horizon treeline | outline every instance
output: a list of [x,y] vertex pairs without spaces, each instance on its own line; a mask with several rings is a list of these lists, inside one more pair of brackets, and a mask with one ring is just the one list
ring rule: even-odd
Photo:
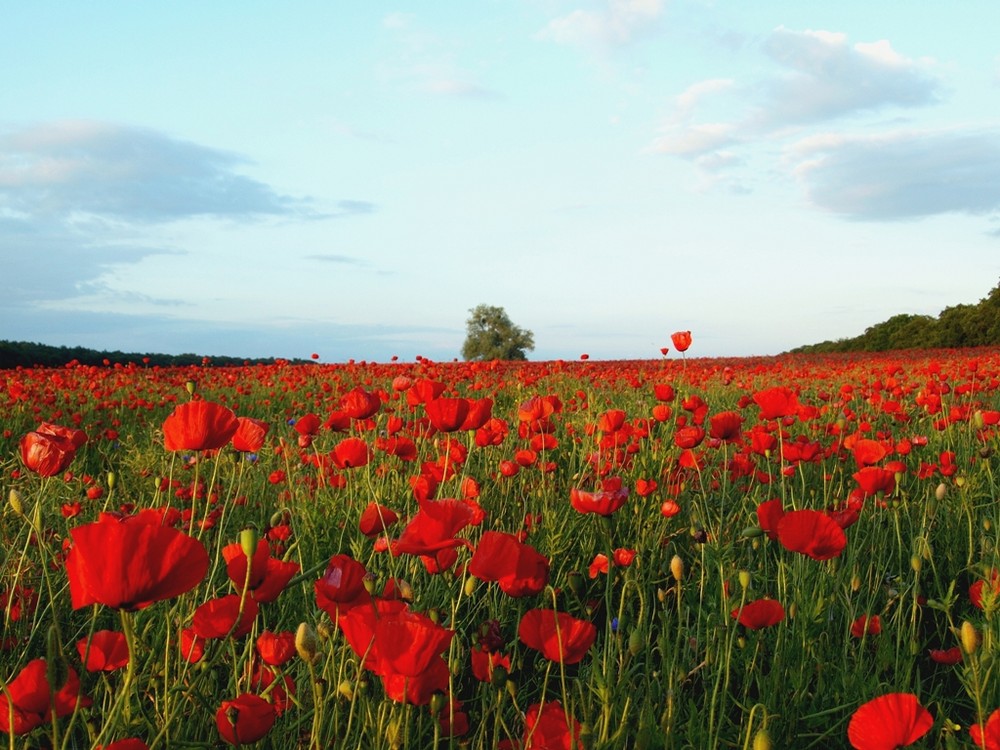
[[962,348],[1000,345],[1000,283],[987,296],[975,304],[961,304],[945,308],[937,317],[926,315],[898,314],[868,328],[859,336],[797,347],[788,353],[874,352],[909,349]]
[[[73,361],[90,366],[127,365],[173,367],[197,365],[228,366],[242,366],[248,364],[274,364],[279,358],[245,358],[226,356],[208,356],[190,353],[175,355],[151,353],[127,353],[119,351],[101,351],[80,347],[54,346],[37,343],[0,340],[0,369],[13,369],[17,367],[61,367]],[[307,363],[309,360],[281,360],[299,364]]]

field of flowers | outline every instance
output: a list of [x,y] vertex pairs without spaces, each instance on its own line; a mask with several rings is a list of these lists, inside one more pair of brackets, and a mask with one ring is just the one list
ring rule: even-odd
[[522,748],[1000,748],[1000,507],[995,476],[1000,418],[1000,351],[979,350],[717,360],[664,356],[661,360],[614,362],[316,364],[162,369],[142,365],[0,371],[0,464],[6,501],[0,521],[0,739],[12,748]]

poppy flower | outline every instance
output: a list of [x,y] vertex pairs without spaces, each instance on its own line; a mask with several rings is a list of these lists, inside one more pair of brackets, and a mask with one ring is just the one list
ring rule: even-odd
[[871,700],[856,709],[848,725],[848,738],[852,747],[856,750],[892,750],[912,744],[925,735],[932,728],[934,721],[932,715],[922,706],[915,695],[907,693],[890,693]]
[[621,507],[628,500],[629,488],[621,486],[621,479],[613,478],[603,481],[601,489],[590,492],[575,488],[571,488],[570,499],[572,507],[581,513],[588,514],[592,513],[604,516],[609,516]]
[[87,443],[88,438],[85,432],[77,428],[69,427],[47,422],[41,422],[35,431],[41,433],[56,436],[68,440],[73,446],[74,450],[77,450]]
[[883,468],[872,466],[867,466],[854,473],[853,477],[866,497],[879,493],[890,494],[894,491],[896,486],[895,473]]
[[962,650],[960,646],[955,646],[948,649],[929,649],[929,657],[936,663],[946,665],[954,665],[960,663],[963,658]]
[[778,523],[785,514],[781,499],[780,498],[762,502],[757,506],[756,513],[760,529],[772,540],[777,540],[777,527]]
[[248,558],[241,544],[235,543],[225,546],[221,552],[226,562],[227,575],[240,593],[245,586],[256,601],[260,603],[273,602],[300,568],[299,563],[292,561],[282,561],[271,556],[270,543],[265,539],[259,539],[255,551],[250,561],[248,576]]
[[474,522],[476,512],[467,502],[455,499],[427,500],[419,500],[420,509],[406,526],[398,539],[391,543],[392,554],[432,555],[443,549],[465,545],[472,547],[467,540],[455,538],[455,534]]
[[597,631],[595,626],[590,622],[578,619],[566,613],[545,609],[533,609],[526,612],[519,621],[518,632],[520,640],[531,648],[537,650],[550,661],[573,664],[582,660],[596,640]]
[[351,418],[358,420],[367,419],[375,415],[381,407],[381,400],[377,394],[368,392],[359,386],[346,393],[340,400],[340,409]]
[[509,672],[511,668],[511,661],[509,656],[497,651],[491,651],[484,645],[480,644],[470,650],[470,662],[473,675],[480,682],[492,682],[495,668],[500,667]]
[[685,352],[690,346],[692,342],[691,331],[678,331],[671,334],[671,341],[678,352]]
[[392,615],[380,617],[376,622],[374,630],[374,643],[372,647],[376,654],[377,665],[374,671],[379,674],[393,673],[410,677],[418,676],[430,668],[434,659],[441,656],[448,648],[456,632],[435,623],[425,614],[402,610]]
[[777,386],[757,392],[753,396],[753,401],[759,406],[761,419],[768,420],[778,419],[783,417],[795,415],[799,407],[797,396],[792,390],[783,386]]
[[249,417],[242,416],[237,418],[238,426],[232,438],[232,443],[234,450],[244,453],[256,453],[260,451],[270,427],[267,422]]
[[371,502],[362,513],[359,522],[359,528],[364,535],[370,537],[378,536],[387,528],[398,521],[398,515],[392,510],[375,502]]
[[486,531],[480,540],[468,565],[468,573],[484,581],[496,581],[503,592],[513,597],[520,597],[533,595],[542,591],[549,580],[549,560],[538,552],[530,545],[520,542],[514,535],[495,531]]
[[206,401],[192,401],[178,405],[163,423],[164,443],[166,449],[170,451],[196,451],[218,449],[229,443],[239,426],[236,416],[230,409],[219,404]]
[[525,727],[522,750],[573,750],[578,747],[581,731],[580,723],[574,717],[567,717],[567,713],[560,701],[554,700],[541,704],[537,703],[530,706],[525,714]]
[[262,661],[269,666],[281,666],[289,661],[296,655],[295,638],[295,633],[291,631],[283,631],[276,633],[266,629],[256,638],[255,648]]
[[464,398],[447,398],[439,397],[425,403],[425,410],[432,426],[440,432],[454,432],[462,428],[468,414],[470,406],[469,400]]
[[83,707],[91,705],[90,699],[79,694],[80,682],[76,672],[68,667],[65,683],[57,689],[48,682],[48,667],[45,659],[36,659],[31,661],[8,683],[0,694],[0,730],[9,735],[22,735],[51,720],[54,712],[56,716],[63,717],[73,713],[77,705]]
[[840,555],[846,545],[847,540],[843,529],[827,514],[809,509],[786,512],[778,522],[776,528],[778,540],[785,548],[805,555],[819,561],[829,560]]
[[364,584],[367,572],[363,564],[344,554],[339,554],[331,557],[323,576],[314,583],[314,588],[317,606],[328,614],[333,621],[337,622],[339,615],[359,604],[370,601],[370,597]]
[[216,725],[222,739],[230,745],[247,745],[258,741],[268,734],[276,721],[276,712],[271,703],[257,695],[245,693],[232,700],[223,701],[216,714]]
[[855,441],[851,449],[854,458],[859,469],[876,464],[884,458],[888,452],[885,446],[878,441],[864,438]]
[[785,618],[785,610],[778,600],[764,598],[746,603],[742,606],[732,610],[731,617],[750,630],[758,630],[778,624]]
[[992,602],[1000,601],[1000,571],[992,569],[990,575],[989,584],[989,588],[984,592],[987,582],[982,579],[975,581],[969,588],[968,592],[970,600],[974,606],[981,610],[984,609],[984,594]]
[[208,639],[231,637],[235,639],[241,638],[250,632],[259,610],[257,602],[251,597],[244,598],[237,594],[231,594],[209,600],[197,607],[192,620],[191,628],[198,637]]
[[733,411],[726,411],[713,415],[710,419],[710,423],[709,436],[715,439],[724,442],[732,442],[738,440],[741,436],[741,430],[743,419],[741,415]]
[[294,421],[293,429],[301,436],[308,437],[313,437],[318,434],[321,424],[319,417],[314,413],[308,413]]
[[493,399],[488,398],[483,398],[479,399],[469,399],[469,408],[465,419],[460,429],[463,431],[475,431],[480,429],[490,422],[492,418]]
[[350,437],[338,442],[331,454],[332,461],[337,468],[342,469],[358,468],[367,465],[371,458],[371,451],[366,441],[356,437]]
[[21,459],[25,466],[31,471],[43,477],[49,477],[61,474],[69,467],[75,457],[76,447],[70,439],[56,434],[38,431],[33,431],[24,435],[20,442]]
[[88,642],[88,638],[81,638],[76,644],[77,651],[84,666],[89,671],[114,671],[127,665],[129,660],[129,653],[127,641],[125,635],[121,632],[106,630],[101,630],[93,633]]
[[143,513],[122,520],[106,514],[97,522],[70,529],[72,544],[66,562],[72,605],[76,609],[95,603],[115,608],[134,610],[146,607],[157,601],[173,598],[190,590],[200,583],[208,571],[209,556],[201,542],[172,527],[161,525],[156,513]]
[[986,750],[1000,750],[1000,709],[993,711],[983,725],[977,723],[970,726],[969,730],[971,738],[977,746]]
[[866,635],[877,635],[881,633],[881,623],[879,615],[862,615],[853,622],[851,628],[851,635],[856,638],[861,638]]

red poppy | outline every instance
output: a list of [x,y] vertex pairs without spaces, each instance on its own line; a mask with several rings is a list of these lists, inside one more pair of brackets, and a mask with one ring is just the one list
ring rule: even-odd
[[319,417],[314,413],[309,413],[297,419],[294,423],[293,428],[300,436],[309,437],[313,437],[318,434],[321,424]]
[[1000,571],[992,568],[989,579],[990,587],[984,592],[986,581],[981,579],[973,583],[969,588],[968,592],[970,600],[977,609],[984,609],[984,593],[992,603],[1000,600]]
[[765,420],[770,420],[795,415],[799,407],[797,395],[787,387],[777,386],[757,392],[753,396],[753,401],[760,407],[760,417]]
[[481,644],[471,649],[470,654],[471,669],[474,677],[481,682],[490,682],[493,678],[496,667],[501,667],[509,673],[511,666],[510,657],[498,651],[490,651],[485,645]]
[[50,477],[63,473],[69,466],[75,457],[76,447],[70,439],[56,434],[38,431],[33,431],[24,435],[20,442],[21,460],[28,469],[42,477]]
[[948,649],[929,649],[929,656],[935,663],[947,665],[954,665],[961,662],[963,658],[961,647],[955,646]]
[[276,721],[276,712],[271,703],[257,695],[245,693],[232,700],[223,701],[216,714],[216,725],[222,739],[230,745],[247,745],[258,741],[268,734]]
[[891,693],[875,698],[862,705],[854,712],[848,726],[848,738],[854,750],[892,750],[912,744],[925,735],[932,728],[934,721],[932,715],[922,706],[915,695],[907,693]]
[[357,437],[349,437],[339,442],[331,453],[331,457],[335,466],[340,469],[346,469],[362,467],[369,463],[372,454],[367,442]]
[[374,649],[377,664],[374,671],[382,675],[391,673],[412,677],[418,676],[431,667],[433,661],[447,650],[454,636],[455,632],[436,623],[424,614],[402,610],[392,615],[380,617],[376,622],[374,630]]
[[525,729],[522,750],[574,750],[579,747],[581,728],[578,721],[570,716],[559,701],[555,700],[540,704],[536,703],[529,707],[525,716]]
[[192,628],[183,628],[180,633],[179,644],[181,655],[186,661],[193,664],[199,662],[204,657],[205,643],[205,639],[200,637],[195,634]]
[[362,513],[359,522],[359,528],[365,536],[372,537],[379,535],[389,527],[398,521],[398,515],[392,510],[375,502],[371,502]]
[[852,475],[867,498],[878,493],[890,494],[894,491],[896,484],[895,473],[883,468],[872,466],[867,466]]
[[523,614],[518,627],[519,639],[528,646],[540,652],[550,661],[573,664],[582,660],[596,640],[597,630],[592,623],[578,619],[566,613],[545,609],[532,609]]
[[685,352],[690,346],[692,342],[691,331],[679,331],[671,334],[671,341],[678,352]]
[[743,606],[732,610],[731,617],[750,630],[758,630],[778,624],[785,618],[785,611],[781,603],[776,600],[766,598],[745,603]]
[[291,660],[296,654],[295,633],[291,631],[284,631],[277,633],[265,629],[257,638],[255,645],[256,651],[264,663],[271,666],[281,666]]
[[888,452],[885,446],[881,443],[875,440],[863,438],[855,441],[852,448],[852,454],[859,468],[876,464],[884,458]]
[[391,543],[392,554],[432,555],[443,549],[465,545],[472,547],[467,540],[455,538],[455,534],[474,522],[476,513],[467,501],[452,499],[430,500],[419,500],[420,509],[404,529],[399,538]]
[[428,705],[435,694],[443,694],[448,691],[451,675],[446,661],[441,657],[435,657],[427,669],[415,676],[410,676],[390,671],[379,676],[387,697],[395,702],[416,705]]
[[969,730],[971,738],[976,745],[987,750],[1000,750],[1000,709],[993,711],[983,725],[977,723],[970,726]]
[[77,705],[83,707],[91,705],[90,699],[79,694],[80,682],[76,672],[69,667],[66,680],[57,691],[49,684],[47,663],[45,659],[32,660],[8,683],[0,694],[0,730],[10,735],[22,735],[51,720],[54,712],[57,717],[66,716],[74,712]]
[[674,443],[679,447],[686,450],[692,449],[701,444],[705,437],[705,430],[695,425],[687,425],[676,430],[674,437]]
[[862,615],[853,622],[851,628],[851,635],[856,638],[861,638],[866,635],[877,635],[881,633],[881,623],[879,615]]
[[629,489],[622,486],[621,478],[610,478],[602,482],[601,489],[591,492],[586,491],[575,488],[571,489],[570,498],[571,504],[578,512],[587,514],[593,513],[604,516],[609,516],[621,507],[628,499]]
[[249,633],[252,628],[259,610],[257,602],[251,597],[244,598],[237,594],[232,594],[209,600],[196,608],[191,625],[193,631],[199,638],[212,639],[231,637],[235,639],[241,638]]
[[267,422],[242,416],[237,418],[238,426],[232,438],[232,444],[234,449],[239,452],[252,453],[259,452],[263,446],[264,440],[270,426]]
[[73,543],[66,561],[72,605],[76,609],[95,603],[115,608],[134,610],[146,607],[157,601],[176,597],[192,589],[200,583],[208,571],[209,556],[201,542],[174,528],[160,525],[159,515],[153,511],[122,519],[104,514],[98,522],[71,529]]
[[250,562],[248,577],[248,558],[241,544],[235,543],[225,546],[221,552],[226,562],[227,574],[237,590],[241,593],[245,585],[257,603],[273,602],[300,568],[299,563],[292,561],[282,561],[271,556],[270,543],[265,539],[260,539]]
[[217,449],[229,443],[238,428],[239,424],[235,414],[226,407],[209,401],[192,401],[178,405],[163,423],[164,443],[166,449],[170,451],[195,451]]
[[340,400],[340,409],[350,417],[357,420],[370,418],[378,412],[381,406],[381,400],[377,394],[365,391],[359,386],[346,393]]
[[843,529],[827,514],[809,509],[786,512],[778,522],[776,530],[779,542],[786,548],[820,561],[831,559],[840,555],[846,545],[847,540]]
[[68,440],[73,446],[74,450],[77,450],[87,443],[88,438],[85,432],[77,428],[63,426],[47,422],[41,422],[35,431],[41,433],[56,436]]
[[514,535],[495,531],[485,531],[468,565],[468,572],[483,581],[496,581],[503,592],[513,597],[521,597],[537,594],[543,590],[549,579],[549,561],[531,546],[520,542]]
[[360,604],[370,601],[370,597],[364,585],[367,572],[363,564],[344,554],[332,556],[322,577],[314,583],[317,606],[328,614],[335,623],[340,614]]
[[709,434],[712,438],[726,442],[732,442],[740,439],[743,417],[735,411],[726,411],[713,415],[710,419],[710,425]]
[[756,513],[758,520],[758,524],[762,531],[772,540],[777,540],[777,526],[782,517],[785,515],[781,499],[780,498],[762,502],[757,506]]
[[461,427],[462,431],[478,430],[486,425],[492,418],[492,414],[493,400],[489,398],[483,398],[479,399],[470,399],[468,411],[465,419]]
[[102,630],[93,633],[89,640],[85,637],[76,642],[77,651],[84,666],[89,671],[114,671],[127,665],[129,660],[129,653],[127,641],[124,634],[116,631]]
[[425,403],[426,413],[433,427],[440,432],[454,432],[462,428],[468,414],[470,406],[468,399],[462,398],[445,398],[439,397]]

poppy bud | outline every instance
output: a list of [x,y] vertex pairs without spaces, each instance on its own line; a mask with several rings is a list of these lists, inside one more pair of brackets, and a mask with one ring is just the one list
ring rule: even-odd
[[241,530],[239,537],[241,548],[248,561],[252,561],[258,546],[259,537],[257,529],[252,527],[248,527]]
[[188,380],[185,384],[185,388],[189,394],[193,396],[197,389],[197,382],[193,380]]
[[298,627],[295,637],[295,647],[297,652],[302,659],[308,663],[312,663],[317,655],[317,648],[316,633],[306,622],[302,622]]
[[637,656],[642,651],[645,640],[641,631],[637,629],[631,632],[628,641],[628,647],[629,653],[633,656]]
[[751,526],[745,528],[740,534],[740,538],[746,539],[747,538],[756,538],[762,536],[765,532],[758,526]]
[[400,737],[401,735],[399,721],[396,719],[391,719],[386,726],[386,738],[388,741],[390,748],[397,748],[401,746],[400,741]]
[[345,679],[338,684],[337,691],[339,695],[349,701],[354,699],[354,689],[352,684],[349,680]]
[[516,698],[516,694],[517,690],[515,683],[511,680],[507,679],[505,683],[505,688],[508,693],[512,699]]
[[429,706],[431,715],[435,717],[438,715],[445,706],[446,702],[445,696],[442,693],[436,692],[431,695]]
[[673,577],[676,582],[680,582],[683,577],[684,571],[684,564],[682,558],[678,555],[674,555],[670,563],[670,570]]
[[376,588],[376,583],[374,575],[370,573],[366,573],[363,578],[363,585],[368,594],[374,596]]
[[970,655],[974,654],[978,648],[979,642],[979,637],[975,627],[970,621],[963,621],[960,632],[960,639],[963,650]]
[[107,472],[107,485],[109,490],[113,490],[116,484],[116,472]]
[[771,738],[765,727],[757,731],[754,737],[752,746],[753,750],[771,750],[772,746]]
[[567,584],[571,591],[578,597],[582,597],[584,580],[583,575],[577,571],[570,571],[567,575]]
[[922,567],[922,558],[918,555],[915,554],[911,556],[911,567],[914,572],[919,573]]
[[11,488],[8,497],[8,502],[15,514],[23,516],[24,514],[24,503],[22,494],[16,489]]
[[466,596],[470,596],[474,593],[476,586],[476,579],[471,576],[466,579],[464,586],[464,592]]
[[751,582],[751,574],[746,570],[740,570],[738,574],[738,579],[742,590],[745,591],[748,589]]

